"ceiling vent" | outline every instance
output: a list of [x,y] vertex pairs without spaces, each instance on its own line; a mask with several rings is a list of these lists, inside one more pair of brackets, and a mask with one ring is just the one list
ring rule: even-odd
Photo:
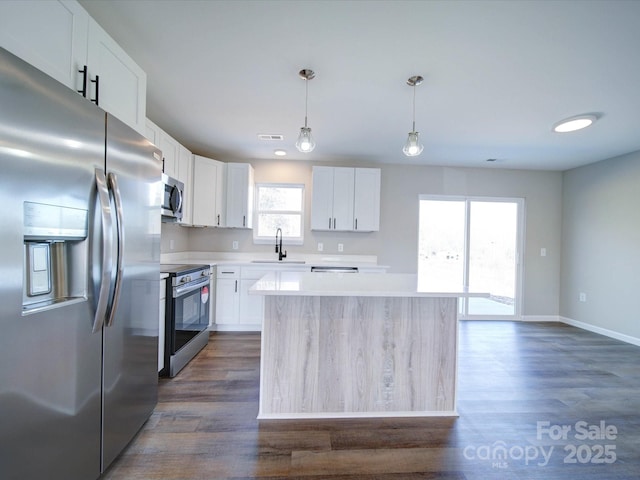
[[258,138],[261,140],[266,140],[273,141],[271,140],[282,141],[285,137],[281,134],[258,134]]

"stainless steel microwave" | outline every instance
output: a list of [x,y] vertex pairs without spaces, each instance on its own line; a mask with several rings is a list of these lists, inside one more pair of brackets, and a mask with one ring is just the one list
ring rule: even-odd
[[162,205],[161,208],[162,221],[167,222],[176,222],[182,220],[183,210],[183,204],[184,184],[178,180],[171,177],[163,173],[162,175],[163,191]]

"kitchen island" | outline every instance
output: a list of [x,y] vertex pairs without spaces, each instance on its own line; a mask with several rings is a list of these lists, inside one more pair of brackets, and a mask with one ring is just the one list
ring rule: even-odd
[[430,285],[411,274],[357,274],[278,272],[268,274],[251,287],[249,294],[264,295],[265,300],[262,330],[260,397],[259,419],[424,416],[455,416],[458,297],[489,295],[469,292],[464,289]]

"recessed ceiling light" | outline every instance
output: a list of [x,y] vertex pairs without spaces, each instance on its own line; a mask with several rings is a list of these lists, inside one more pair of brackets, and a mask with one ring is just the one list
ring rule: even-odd
[[596,115],[590,114],[581,115],[572,117],[563,120],[555,124],[552,130],[559,133],[564,133],[576,131],[587,127],[594,123],[597,119]]
[[284,150],[280,149],[277,149],[273,151],[276,156],[286,156],[287,154],[288,153]]

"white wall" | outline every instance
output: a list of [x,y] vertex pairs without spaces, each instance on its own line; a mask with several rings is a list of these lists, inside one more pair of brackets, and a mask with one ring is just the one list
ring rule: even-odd
[[[562,174],[558,172],[549,172],[480,168],[474,169],[462,168],[405,166],[384,166],[382,176],[382,190],[381,221],[379,263],[391,265],[394,271],[405,272],[416,272],[418,233],[418,195],[423,194],[435,194],[477,196],[520,197],[525,199],[526,218],[525,223],[524,282],[523,314],[527,316],[553,316],[559,313],[559,282]],[[539,257],[542,246],[547,249],[547,257]]]
[[[560,312],[563,317],[592,326],[640,339],[640,323],[636,299],[640,265],[640,151],[565,172],[563,182],[563,210],[561,280],[561,297]],[[580,292],[586,293],[586,302],[579,302]]]
[[[281,182],[304,183],[306,187],[305,244],[301,246],[285,246],[290,258],[301,253],[317,253],[317,242],[323,242],[325,254],[337,254],[337,243],[344,243],[344,254],[377,255],[380,264],[389,265],[391,272],[415,273],[417,266],[418,214],[419,194],[432,194],[517,197],[526,198],[526,222],[523,314],[529,316],[558,316],[559,308],[560,246],[562,186],[562,174],[558,172],[547,172],[485,168],[471,169],[422,166],[358,165],[382,167],[380,231],[371,233],[351,233],[313,232],[308,229],[311,198],[311,164],[307,162],[252,160],[256,182]],[[238,240],[241,252],[273,252],[273,245],[253,245],[251,231],[242,229],[184,228],[171,226],[163,229],[162,250],[166,254],[170,238],[166,234],[174,237],[174,244],[186,250],[220,252],[232,251],[232,241]],[[179,234],[188,229],[188,243],[186,247]],[[541,247],[547,248],[547,257],[539,257]]]

